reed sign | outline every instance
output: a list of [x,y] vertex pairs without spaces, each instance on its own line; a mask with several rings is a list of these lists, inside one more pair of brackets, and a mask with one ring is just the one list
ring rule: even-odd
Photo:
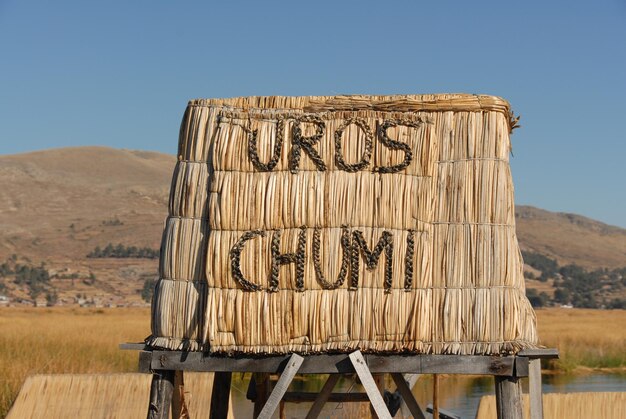
[[[276,120],[276,135],[269,160],[265,163],[259,158],[258,129],[245,129],[248,136],[247,155],[255,170],[262,172],[273,172],[280,160],[285,136],[289,137],[287,165],[290,174],[301,173],[300,161],[304,156],[312,162],[318,172],[334,171],[346,173],[336,175],[350,179],[352,173],[352,180],[347,181],[353,186],[362,181],[363,176],[356,175],[360,172],[387,174],[402,172],[413,163],[413,149],[404,138],[391,139],[387,131],[392,127],[420,128],[424,121],[418,117],[414,120],[384,120],[374,128],[369,126],[365,119],[357,117],[345,119],[330,136],[326,136],[327,123],[322,118],[311,116],[297,116],[292,118],[280,118]],[[293,287],[296,291],[304,291],[304,278],[306,261],[312,261],[317,282],[323,289],[335,289],[342,286],[349,274],[349,289],[354,290],[359,286],[359,254],[368,270],[375,270],[384,251],[384,279],[381,283],[387,293],[391,291],[393,276],[393,265],[394,234],[394,230],[382,230],[380,237],[371,250],[362,230],[352,228],[348,225],[341,225],[340,247],[336,249],[327,249],[329,254],[321,256],[321,227],[311,229],[302,224],[297,235],[297,244],[293,252],[281,254],[281,239],[284,229],[269,230],[260,229],[247,231],[241,235],[230,251],[232,276],[244,290],[275,292],[279,290],[279,272],[282,265],[295,264],[295,275]],[[245,278],[241,269],[241,255],[247,242],[254,239],[269,239],[264,247],[269,249],[271,263],[266,288]],[[404,288],[410,292],[413,276],[415,230],[409,230],[406,239],[404,275]],[[388,152],[399,151],[399,163],[380,162],[386,165],[372,166],[371,161],[376,140],[376,146],[386,148]],[[341,267],[336,278],[329,281],[324,273],[325,268],[321,261],[333,256],[341,258]],[[355,150],[359,161],[352,162],[344,155],[347,141],[355,141],[355,137],[362,136],[362,150]],[[319,141],[332,139],[334,150],[331,162],[325,162],[318,151]],[[401,195],[403,190],[395,191],[396,184],[390,184],[390,196]],[[308,129],[315,133],[309,136],[303,134],[306,123],[314,126]],[[328,198],[324,196],[312,197],[308,204],[314,204],[316,200]],[[307,239],[312,241],[310,248],[312,254],[307,254]],[[286,133],[285,122],[291,122],[291,128]],[[371,196],[377,199],[381,194],[374,190]],[[372,181],[381,182],[381,177],[372,176]],[[352,138],[344,138],[347,131],[352,134]],[[419,205],[416,196],[413,205]],[[322,218],[329,218],[327,214],[321,214]]]
[[507,102],[496,97],[468,95],[424,95],[420,96],[280,97],[198,100],[190,102],[181,125],[178,163],[174,173],[153,310],[151,345],[175,349],[262,353],[348,351],[356,348],[378,352],[488,354],[513,352],[536,344],[534,314],[524,294],[522,263],[515,234],[513,194],[508,158],[510,149],[509,134],[514,124]]

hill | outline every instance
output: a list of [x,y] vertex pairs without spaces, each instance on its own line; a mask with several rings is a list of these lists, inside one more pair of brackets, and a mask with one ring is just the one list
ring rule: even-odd
[[580,215],[565,213],[555,213],[529,206],[516,206],[516,228],[520,246],[524,250],[540,253],[556,259],[562,265],[573,263],[589,269],[602,268],[617,268],[626,266],[626,229],[605,224]]
[[[168,193],[172,173],[176,160],[174,156],[142,151],[119,150],[102,147],[79,147],[48,150],[16,155],[0,156],[0,176],[3,186],[0,190],[0,262],[13,257],[12,265],[43,264],[50,276],[51,286],[44,289],[42,294],[56,290],[58,302],[92,301],[96,304],[142,304],[140,293],[144,278],[155,276],[157,264],[154,259],[90,259],[85,256],[98,246],[104,247],[108,244],[158,249],[164,220],[167,214]],[[13,296],[28,298],[27,291],[17,288],[10,291]]]
[[[3,186],[0,190],[0,274],[22,279],[0,282],[0,293],[31,303],[33,299],[64,304],[129,305],[145,304],[141,296],[145,282],[153,279],[157,271],[157,259],[151,259],[159,248],[163,224],[167,213],[169,187],[176,160],[175,156],[151,152],[112,149],[103,147],[79,147],[48,150],[16,155],[0,156],[0,178]],[[517,230],[522,250],[538,253],[554,259],[561,265],[574,264],[590,269],[626,267],[626,230],[576,215],[550,212],[529,206],[517,206]],[[535,285],[550,292],[551,282]],[[113,258],[105,256],[127,256]],[[86,257],[97,255],[106,257]]]

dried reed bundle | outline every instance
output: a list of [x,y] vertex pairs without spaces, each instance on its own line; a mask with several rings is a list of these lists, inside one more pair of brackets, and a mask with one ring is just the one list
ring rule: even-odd
[[[133,418],[146,416],[150,395],[150,384],[151,376],[146,374],[60,374],[56,375],[36,375],[27,377],[9,413],[7,418],[81,418],[98,419],[127,417]],[[211,393],[213,380],[211,374],[187,373],[185,375],[185,401],[191,416],[195,417],[210,410],[210,397],[205,396]],[[230,410],[229,418],[234,416]]]
[[299,97],[260,97],[190,101],[181,125],[178,163],[172,181],[169,215],[163,237],[159,279],[154,296],[150,345],[173,349],[258,353],[348,351],[359,348],[365,351],[468,354],[506,354],[536,345],[535,315],[524,293],[523,266],[515,233],[513,190],[508,159],[510,149],[509,134],[515,124],[507,102],[497,97],[468,95],[427,95],[419,96]]
[[[577,418],[594,417],[606,419],[620,419],[626,417],[626,392],[583,392],[581,393],[553,393],[543,394],[543,410],[545,419]],[[490,419],[496,417],[496,404],[495,396],[482,396],[476,416],[477,419]],[[526,418],[530,418],[530,403],[528,395],[524,394],[522,399],[524,416]]]

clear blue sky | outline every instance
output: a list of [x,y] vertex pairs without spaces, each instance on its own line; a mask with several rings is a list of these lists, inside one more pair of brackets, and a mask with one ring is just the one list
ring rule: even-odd
[[625,0],[492,2],[430,1],[358,1],[258,2],[56,1],[0,0],[0,155],[50,148],[93,144],[176,153],[178,125],[188,98],[249,95],[307,95],[373,93],[430,93],[459,92],[493,94],[507,98],[521,118],[522,128],[515,132],[512,162],[517,204],[529,204],[551,210],[578,213],[626,228],[626,4]]

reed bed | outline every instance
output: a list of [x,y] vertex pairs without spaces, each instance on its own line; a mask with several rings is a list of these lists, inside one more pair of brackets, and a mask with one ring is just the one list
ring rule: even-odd
[[[50,418],[81,418],[98,419],[127,417],[128,418],[137,418],[146,416],[149,403],[151,375],[147,374],[78,374],[36,375],[28,377],[22,387],[6,419],[35,418],[43,417]],[[213,374],[185,373],[185,392],[184,396],[190,417],[200,417],[210,410],[210,395],[212,390]],[[234,417],[231,410],[228,417]]]
[[[626,392],[587,392],[583,393],[549,393],[543,395],[543,410],[545,419],[578,418],[586,418],[621,419],[626,417]],[[488,419],[497,418],[496,409],[495,396],[482,396],[477,413],[476,419]],[[530,405],[528,395],[524,394],[522,399],[523,407],[523,414],[525,419],[530,418]]]
[[0,382],[0,417],[4,417],[27,376],[34,374],[75,373],[132,372],[137,370],[137,354],[130,351],[122,351],[117,347],[120,343],[141,341],[147,334],[149,323],[147,310],[139,308],[96,309],[78,308],[0,308],[0,315]]
[[558,348],[560,353],[559,359],[550,361],[545,367],[556,370],[568,372],[583,368],[618,370],[625,372],[626,366],[626,310],[605,310],[552,308],[538,310],[538,327],[541,338],[540,343],[545,346]]
[[161,252],[160,275],[153,302],[151,346],[173,349],[258,353],[349,351],[358,348],[366,351],[453,354],[504,354],[536,346],[535,315],[524,293],[523,266],[515,232],[513,189],[509,165],[510,133],[516,123],[505,100],[488,96],[464,95],[424,95],[418,96],[308,97],[267,97],[197,100],[190,102],[181,125],[177,166],[174,172]]

